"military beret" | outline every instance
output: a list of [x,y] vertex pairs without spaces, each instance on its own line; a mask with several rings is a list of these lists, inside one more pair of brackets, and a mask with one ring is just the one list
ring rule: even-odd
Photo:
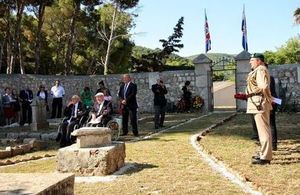
[[264,55],[261,53],[253,53],[251,56],[251,58],[255,58],[259,59],[264,62]]

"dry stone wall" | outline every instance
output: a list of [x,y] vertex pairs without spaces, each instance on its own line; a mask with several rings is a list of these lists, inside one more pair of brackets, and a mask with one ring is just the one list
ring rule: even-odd
[[[110,90],[113,100],[113,104],[116,109],[118,101],[117,95],[119,88],[119,84],[122,78],[122,74],[113,74],[105,76],[103,75],[72,76],[56,75],[22,75],[18,74],[12,75],[0,74],[0,94],[3,94],[5,87],[11,87],[19,91],[27,86],[32,89],[34,94],[37,93],[39,84],[43,84],[49,92],[54,83],[55,80],[60,80],[63,87],[64,87],[66,94],[63,101],[65,106],[71,96],[75,94],[79,94],[82,89],[86,86],[90,87],[93,92],[97,91],[99,81],[103,80],[105,84]],[[159,72],[143,73],[138,73],[130,74],[134,81],[138,87],[138,91],[137,98],[140,112],[153,112],[153,94],[151,90],[151,86],[156,83],[156,78],[162,77],[169,92],[166,97],[170,105],[175,104],[182,93],[181,89],[185,81],[190,80],[194,95],[200,91],[195,85],[195,74],[193,70],[188,70],[186,71],[170,71],[158,73]],[[48,101],[51,110],[52,99],[50,97]]]

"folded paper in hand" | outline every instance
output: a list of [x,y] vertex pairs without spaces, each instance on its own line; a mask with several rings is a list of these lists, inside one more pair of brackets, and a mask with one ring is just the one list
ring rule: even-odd
[[282,99],[277,98],[273,97],[272,100],[272,102],[277,103],[275,104],[281,105],[282,101]]

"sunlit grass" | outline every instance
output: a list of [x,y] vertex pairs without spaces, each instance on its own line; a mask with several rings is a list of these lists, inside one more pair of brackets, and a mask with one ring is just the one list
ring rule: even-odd
[[273,194],[299,194],[300,190],[300,131],[299,114],[287,115],[289,114],[278,114],[277,118],[278,140],[279,138],[278,151],[274,152],[272,164],[265,166],[251,165],[251,157],[259,148],[250,138],[252,134],[252,128],[250,116],[244,114],[240,114],[231,121],[217,128],[202,139],[200,143],[210,154],[223,161],[230,167],[235,170],[246,180],[253,182],[255,186],[263,190],[263,192]]

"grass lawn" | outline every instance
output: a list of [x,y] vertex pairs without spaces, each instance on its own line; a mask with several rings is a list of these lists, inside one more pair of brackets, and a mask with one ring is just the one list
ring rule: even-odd
[[[228,113],[215,113],[171,130],[148,140],[144,140],[133,142],[126,142],[126,163],[134,163],[136,168],[122,175],[112,182],[92,184],[75,184],[75,194],[87,195],[94,194],[175,194],[245,194],[239,187],[211,170],[201,159],[190,143],[190,136],[227,117]],[[278,135],[279,139],[278,151],[274,152],[274,159],[271,165],[261,166],[255,166],[250,164],[251,156],[259,149],[254,142],[250,140],[251,134],[251,121],[249,116],[244,114],[239,114],[231,120],[218,127],[203,138],[200,143],[205,150],[226,164],[240,175],[246,180],[251,182],[261,191],[267,194],[299,194],[300,190],[300,131],[299,114],[287,115],[289,114],[277,114]],[[47,160],[33,161],[25,164],[21,164],[14,166],[0,168],[0,172],[52,172],[56,170],[56,158]],[[191,114],[171,114],[166,117],[166,126],[175,125],[194,117],[201,116],[192,112]],[[153,120],[148,118],[139,122],[140,131],[142,135],[150,134],[153,130]],[[132,139],[132,135],[121,138],[126,141]]]
[[[192,122],[191,124],[173,129],[169,132],[148,140],[126,143],[126,163],[135,163],[137,168],[120,176],[117,180],[108,183],[88,184],[75,184],[75,194],[169,194],[244,194],[239,187],[230,182],[211,170],[199,157],[196,152],[192,147],[190,143],[190,135],[209,126],[219,120],[223,119],[227,114],[215,114]],[[51,172],[55,171],[56,163],[54,159],[44,161],[37,161],[11,167],[1,168],[0,172]],[[195,115],[178,114],[166,117],[166,125],[182,120],[187,120]],[[141,129],[146,128],[153,128],[153,122],[145,120],[139,124]]]
[[221,126],[217,127],[213,132],[211,132],[200,141],[201,146],[209,153],[222,161],[246,180],[252,182],[260,190],[267,194],[293,194],[295,195],[300,193],[300,122],[299,124],[300,114],[287,114],[279,113],[277,114],[278,146],[278,150],[273,153],[273,159],[270,165],[262,166],[250,164],[252,155],[254,155],[256,151],[259,151],[259,147],[250,138],[252,135],[252,129],[250,116],[245,114],[239,114],[230,121]]

